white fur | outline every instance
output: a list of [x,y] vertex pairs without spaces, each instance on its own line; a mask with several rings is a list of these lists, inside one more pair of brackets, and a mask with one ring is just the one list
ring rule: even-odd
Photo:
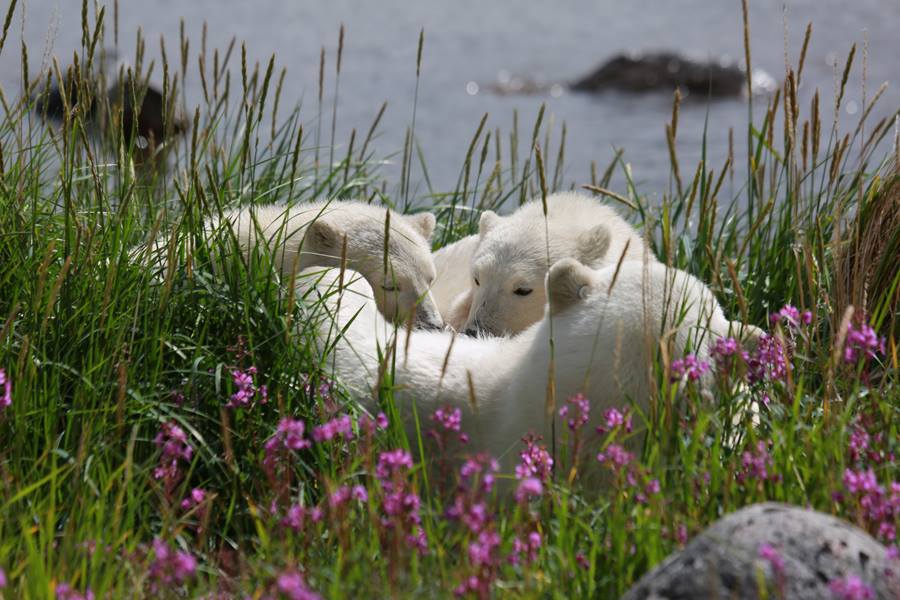
[[[624,254],[624,260],[655,260],[646,251],[642,238],[616,211],[593,198],[572,192],[551,194],[547,199],[548,212],[545,217],[541,200],[531,200],[510,215],[502,217],[490,211],[483,212],[478,235],[469,237],[448,248],[446,255],[440,251],[435,254],[435,263],[450,292],[442,291],[442,298],[452,298],[448,306],[445,301],[438,302],[444,320],[457,330],[479,331],[497,335],[516,334],[541,318],[547,296],[543,284],[549,266],[564,258],[573,258],[594,269],[616,264]],[[468,264],[464,264],[465,253],[469,258]]]
[[445,320],[458,296],[468,290],[471,284],[471,275],[470,264],[480,241],[478,235],[471,235],[436,251],[433,256],[436,272],[436,277],[432,290],[432,294],[438,309]]
[[[372,301],[370,288],[362,279],[345,274],[344,293],[327,295],[339,276],[331,270],[315,285],[306,277],[300,285],[324,296],[335,322],[327,318],[320,332],[322,348],[329,347],[334,332],[347,329],[334,348],[333,364],[338,378],[360,400],[371,406],[380,377],[379,350],[395,349],[397,359],[386,364],[394,366],[395,399],[411,436],[415,431],[412,423],[413,403],[421,420],[445,403],[463,410],[463,425],[471,437],[470,451],[484,450],[499,458],[506,471],[516,463],[519,439],[529,431],[548,437],[547,399],[551,328],[554,342],[556,408],[580,391],[591,400],[594,425],[607,407],[620,406],[629,400],[646,410],[654,381],[652,357],[664,339],[672,360],[690,346],[702,361],[708,359],[712,341],[733,329],[709,289],[692,276],[656,263],[624,262],[611,290],[615,266],[595,271],[568,259],[555,264],[548,275],[549,308],[541,320],[512,338],[476,338],[444,332],[397,330],[381,318]],[[566,428],[560,421],[557,432]]]
[[[222,219],[212,219],[206,225],[207,233],[220,235],[229,233],[221,224],[226,222],[246,258],[254,248],[263,245],[267,247],[278,270],[285,280],[290,280],[294,273],[309,267],[340,267],[346,242],[346,267],[362,273],[375,293],[375,300],[381,312],[389,318],[402,322],[414,313],[418,325],[439,329],[443,324],[430,292],[435,273],[429,242],[434,226],[434,216],[428,213],[407,216],[377,206],[351,201],[324,201],[287,207],[271,205],[238,209],[225,213]],[[390,214],[387,266],[385,271],[385,220]]]

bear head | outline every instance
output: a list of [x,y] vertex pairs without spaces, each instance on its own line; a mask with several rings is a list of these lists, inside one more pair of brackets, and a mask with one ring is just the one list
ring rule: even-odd
[[335,211],[324,211],[310,224],[304,240],[304,251],[337,258],[335,266],[339,266],[341,256],[346,252],[346,267],[359,272],[371,285],[378,308],[385,317],[402,324],[413,318],[416,326],[432,329],[442,329],[443,323],[430,291],[436,275],[429,242],[435,226],[435,217],[429,213],[403,215],[387,210],[355,204]]
[[518,333],[542,318],[547,300],[545,280],[549,266],[560,259],[568,257],[587,265],[598,265],[604,262],[610,245],[610,230],[605,224],[595,224],[587,227],[554,221],[548,222],[541,218],[521,218],[516,214],[504,218],[488,210],[481,217],[479,229],[481,240],[472,261],[471,303],[464,331],[470,334],[482,333],[501,335]]

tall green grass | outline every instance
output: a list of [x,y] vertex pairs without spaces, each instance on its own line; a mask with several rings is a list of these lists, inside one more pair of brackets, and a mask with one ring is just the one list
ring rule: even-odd
[[[438,215],[437,248],[475,230],[481,209],[509,209],[543,192],[584,185],[614,205],[643,231],[657,257],[708,282],[729,314],[760,325],[786,302],[817,315],[796,353],[787,384],[775,386],[757,427],[731,424],[735,402],[746,400],[744,390],[723,384],[713,407],[661,384],[639,465],[662,489],[643,506],[617,487],[597,492],[558,478],[533,513],[495,497],[494,523],[507,553],[513,536],[536,526],[544,542],[531,566],[498,566],[492,589],[497,596],[614,597],[679,545],[679,531],[693,534],[729,510],[766,498],[808,505],[866,525],[853,502],[834,500],[848,458],[847,439],[853,425],[864,422],[880,452],[893,458],[898,447],[898,299],[900,295],[900,186],[895,114],[868,124],[869,106],[847,134],[829,120],[839,109],[854,59],[851,51],[835,99],[817,95],[808,109],[797,101],[806,47],[774,98],[755,98],[747,128],[748,164],[712,164],[684,165],[677,156],[678,100],[659,140],[670,145],[672,186],[655,205],[648,202],[621,153],[607,166],[585,165],[585,179],[564,181],[565,127],[553,132],[542,108],[527,125],[514,113],[509,134],[475,122],[454,190],[433,190],[415,132],[415,110],[400,154],[383,154],[374,144],[384,105],[364,135],[353,132],[344,144],[335,139],[342,30],[330,81],[323,48],[317,107],[286,107],[281,92],[285,74],[275,63],[249,65],[244,45],[213,50],[182,37],[161,65],[144,62],[144,39],[135,41],[135,81],[162,80],[169,122],[181,111],[192,124],[187,137],[143,150],[119,126],[120,112],[90,80],[119,7],[91,17],[84,2],[82,48],[71,70],[56,62],[48,73],[23,72],[23,93],[12,100],[6,89],[0,136],[0,365],[13,383],[12,405],[0,413],[0,565],[9,579],[5,597],[45,598],[62,582],[104,597],[275,594],[277,574],[293,568],[325,596],[448,596],[473,570],[466,553],[472,534],[443,517],[451,496],[417,466],[413,474],[430,551],[420,556],[404,544],[386,545],[375,498],[292,534],[268,509],[285,489],[291,502],[313,506],[343,481],[370,483],[376,452],[400,446],[431,448],[427,439],[407,441],[397,425],[371,439],[322,444],[298,453],[277,486],[265,475],[263,446],[285,415],[320,424],[340,409],[357,416],[362,410],[338,390],[324,395],[317,390],[331,375],[327,359],[315,351],[316,304],[284,291],[264,251],[245,263],[226,239],[210,244],[201,223],[232,206],[352,198],[403,209],[430,208]],[[163,422],[180,423],[195,451],[179,489],[169,492],[152,475],[161,454],[153,441]],[[888,338],[887,353],[866,373],[839,360],[852,306]],[[60,127],[44,127],[34,111],[42,84],[73,80],[81,103],[93,95],[104,113],[99,127],[74,103]],[[151,541],[158,537],[198,557],[200,571],[185,584],[151,592]],[[235,411],[224,406],[235,389],[230,370],[254,367],[269,391],[269,403]],[[776,479],[739,483],[742,455],[761,441],[768,443]],[[200,79],[204,102],[188,111],[179,98],[186,77]],[[194,486],[211,493],[203,511],[185,511],[178,505]],[[900,471],[894,458],[875,464],[881,482],[897,481]],[[163,270],[139,249],[164,243],[170,259]],[[383,174],[385,161],[398,161],[403,171],[398,185]],[[732,176],[743,182],[732,197],[722,183]],[[330,116],[322,102],[327,85],[335,91]],[[390,377],[381,398],[391,415]],[[4,41],[17,5],[12,2],[4,26]],[[20,47],[23,65],[29,64],[29,48]],[[425,37],[420,35],[417,81]],[[140,83],[124,93],[142,96]],[[610,190],[615,173],[625,183]]]

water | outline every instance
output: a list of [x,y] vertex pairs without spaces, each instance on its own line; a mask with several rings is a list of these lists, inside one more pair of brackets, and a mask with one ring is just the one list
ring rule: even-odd
[[[320,48],[327,47],[326,86],[333,90],[336,45],[340,23],[347,29],[340,85],[337,140],[346,141],[351,127],[365,133],[383,100],[389,102],[375,147],[381,155],[400,152],[405,130],[412,118],[418,33],[424,27],[425,44],[415,127],[436,191],[454,187],[470,140],[483,113],[490,113],[488,125],[509,132],[514,108],[520,112],[520,130],[526,138],[541,103],[545,103],[557,137],[562,121],[568,125],[565,182],[587,183],[591,160],[603,168],[622,147],[642,193],[655,199],[671,186],[664,129],[671,112],[670,94],[637,96],[609,93],[596,96],[564,92],[560,95],[498,96],[482,91],[472,96],[473,84],[494,82],[504,72],[549,82],[570,80],[588,71],[618,51],[668,49],[699,57],[743,57],[740,0],[616,1],[569,0],[563,4],[544,0],[366,1],[230,0],[123,0],[120,4],[120,51],[127,56],[139,27],[144,29],[150,58],[159,57],[159,36],[165,36],[170,57],[177,54],[179,19],[184,18],[191,42],[192,64],[196,65],[202,21],[208,22],[208,46],[224,49],[232,35],[247,43],[248,60],[265,63],[273,52],[288,72],[281,106],[303,100],[305,120],[314,124]],[[780,80],[785,65],[785,22],[791,63],[796,63],[806,23],[813,20],[814,31],[800,92],[805,103],[816,86],[830,99],[835,85],[834,60],[841,70],[851,44],[868,38],[867,91],[869,99],[883,81],[891,82],[871,121],[900,108],[900,41],[900,0],[789,0],[750,0],[752,63]],[[18,44],[23,34],[29,48],[31,73],[52,53],[64,64],[81,42],[80,3],[73,0],[28,1],[23,28],[20,7],[0,61],[0,82],[9,97],[21,92]],[[699,158],[705,118],[709,119],[708,145],[711,165],[719,166],[725,161],[729,126],[735,128],[735,147],[739,152],[746,143],[746,100],[740,99],[707,102],[696,99],[682,105],[678,149],[688,172]],[[840,117],[855,126],[864,102],[860,51]],[[186,84],[188,107],[200,102],[200,83],[195,69]],[[400,179],[399,155],[384,171],[390,180]],[[617,174],[612,187],[622,190],[623,178]],[[413,177],[424,186],[418,166]],[[330,127],[330,108],[324,120]]]

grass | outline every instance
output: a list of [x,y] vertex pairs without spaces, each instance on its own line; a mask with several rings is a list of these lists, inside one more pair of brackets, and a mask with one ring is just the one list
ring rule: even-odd
[[[693,535],[728,511],[765,499],[808,505],[843,517],[887,539],[845,485],[845,470],[872,469],[883,489],[898,481],[898,376],[900,201],[895,117],[837,129],[827,115],[840,105],[853,54],[832,104],[818,96],[809,110],[797,104],[803,57],[774,98],[755,98],[748,122],[746,171],[731,157],[721,164],[681,165],[677,157],[678,99],[661,142],[670,144],[672,185],[659,205],[649,206],[621,153],[603,170],[592,164],[584,182],[641,227],[659,259],[708,281],[728,314],[765,327],[769,315],[788,302],[813,313],[813,322],[797,335],[786,377],[744,388],[724,374],[713,406],[662,381],[646,426],[648,439],[630,467],[642,485],[660,484],[642,501],[620,473],[608,490],[584,489],[559,467],[540,498],[522,504],[484,492],[484,471],[456,490],[436,485],[419,463],[377,476],[378,455],[394,448],[423,448],[429,463],[441,465],[441,453],[427,435],[408,441],[396,423],[366,434],[363,410],[331,383],[327,358],[317,355],[310,333],[317,307],[283,292],[264,255],[246,264],[225,243],[207,244],[201,223],[229,207],[348,197],[401,208],[430,207],[438,217],[437,248],[474,230],[480,210],[511,208],[526,199],[576,184],[564,182],[564,129],[556,149],[542,109],[522,140],[518,114],[508,137],[475,123],[456,188],[446,193],[414,186],[413,171],[430,181],[415,134],[415,113],[399,160],[403,173],[398,187],[386,179],[375,143],[382,108],[367,134],[336,144],[337,78],[329,144],[324,148],[323,70],[316,107],[284,109],[275,62],[249,66],[243,46],[192,53],[183,35],[172,64],[142,65],[141,74],[162,78],[173,116],[185,77],[200,77],[204,96],[187,138],[149,153],[116,129],[117,108],[106,106],[112,125],[99,133],[76,104],[58,129],[39,127],[32,95],[47,75],[22,72],[29,91],[13,102],[5,95],[0,137],[0,365],[11,385],[11,405],[0,410],[0,561],[9,598],[65,597],[60,584],[101,597],[302,596],[295,574],[325,597],[446,596],[474,576],[472,595],[580,597],[614,597]],[[307,431],[343,414],[352,416],[356,434],[294,450],[267,445],[283,418],[304,420]],[[83,46],[73,76],[82,99],[94,93],[87,80],[111,19],[107,13],[90,18],[85,1]],[[859,328],[863,318],[887,341],[883,352],[867,362],[842,360],[849,327]],[[193,453],[173,459],[177,474],[160,478],[153,475],[182,445],[163,449],[154,441],[166,423],[179,424]],[[383,506],[392,489],[418,495],[424,554],[404,536],[418,531],[410,505],[390,516]],[[730,424],[734,405],[750,394],[769,397],[757,427]],[[134,249],[155,239],[166,242],[172,267],[159,274]],[[465,514],[484,501],[487,519],[477,529],[445,516],[458,497]],[[508,562],[516,538],[526,543],[535,532],[541,546],[522,549],[519,565]],[[367,499],[340,500],[341,486],[365,485]],[[254,398],[248,406],[225,407],[242,384]],[[498,544],[480,564],[473,556],[473,542]],[[296,530],[284,521],[301,504],[305,520]],[[861,457],[849,444],[865,430],[868,447]],[[744,181],[733,197],[724,193],[726,176]],[[194,487],[207,491],[201,502],[181,506]],[[442,444],[458,444],[455,432],[438,428]],[[392,417],[389,377],[380,402]],[[252,388],[234,378],[254,366]],[[426,415],[419,415],[423,430],[436,428]],[[4,41],[17,3],[13,2],[4,27]],[[625,184],[608,191],[617,172]],[[898,511],[884,522],[898,526]],[[65,77],[56,64],[51,79]]]

